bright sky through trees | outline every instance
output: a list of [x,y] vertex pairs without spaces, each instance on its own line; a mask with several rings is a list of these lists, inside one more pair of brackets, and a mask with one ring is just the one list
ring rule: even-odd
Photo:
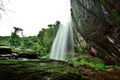
[[11,34],[11,30],[12,32],[14,25],[15,27],[19,27],[23,29],[24,29],[24,35],[26,36],[35,35],[39,33],[37,32],[43,28],[43,27],[46,28],[48,24],[56,23],[54,22],[57,20],[58,20],[62,22],[64,22],[68,19],[70,12],[70,0],[10,0],[10,4],[9,2],[6,1],[8,0],[2,0],[5,1],[4,4],[4,5],[6,9],[6,13],[4,13],[1,11],[0,13],[2,13],[2,21],[0,21],[0,36],[4,36],[9,35]]

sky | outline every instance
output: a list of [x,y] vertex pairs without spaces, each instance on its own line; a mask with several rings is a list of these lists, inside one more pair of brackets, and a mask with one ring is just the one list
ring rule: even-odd
[[10,3],[9,0],[3,0],[4,2],[4,6],[6,10],[6,12],[4,12],[0,11],[1,15],[2,13],[2,18],[0,22],[0,36],[9,36],[13,30],[13,26],[18,27],[23,29],[23,34],[26,36],[30,36],[37,35],[39,31],[43,28],[47,28],[47,25],[50,24],[54,24],[57,20],[60,21],[62,22],[60,23],[65,23],[67,20],[70,14],[70,0],[10,0]]

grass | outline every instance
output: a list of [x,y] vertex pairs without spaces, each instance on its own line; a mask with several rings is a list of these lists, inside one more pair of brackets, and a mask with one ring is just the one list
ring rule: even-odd
[[95,70],[97,70],[108,71],[109,69],[110,68],[103,63],[98,61],[90,60],[86,58],[85,58],[81,59],[81,60],[74,63],[75,68],[76,67],[83,66],[91,68]]

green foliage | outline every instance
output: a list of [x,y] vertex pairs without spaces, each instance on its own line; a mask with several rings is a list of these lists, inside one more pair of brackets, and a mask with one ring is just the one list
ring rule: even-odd
[[40,54],[42,51],[41,47],[39,43],[35,43],[33,48],[36,53],[40,56],[42,55]]
[[38,42],[37,37],[38,36],[31,36],[27,37],[22,37],[21,40],[21,47],[24,48],[33,48],[34,44]]
[[11,38],[10,36],[9,42],[11,46],[20,46],[20,38],[18,34],[16,34],[20,31],[24,31],[20,28],[14,27],[14,32],[11,33]]
[[[49,24],[48,27],[50,28],[44,29],[44,28],[40,31],[39,32],[37,38],[38,36],[38,43],[36,43],[34,48],[36,52],[40,54],[42,56],[48,55],[45,53],[49,53],[54,39],[56,35],[58,28],[60,24],[59,20],[58,22],[57,20],[55,24]],[[37,45],[37,46],[36,47],[36,45]],[[38,45],[39,45],[39,46],[38,47]]]
[[105,71],[109,70],[109,67],[104,64],[104,63],[92,60],[86,59],[88,58],[84,58],[82,59],[78,62],[75,62],[74,64],[76,67],[81,66],[89,67],[96,70],[100,70]]
[[10,45],[9,41],[8,41],[10,37],[8,36],[0,36],[0,46],[9,46]]
[[11,36],[9,40],[11,46],[19,46],[20,44],[20,38],[17,34],[12,32]]
[[[12,51],[20,54],[21,53],[25,52],[26,49],[33,49],[35,53],[36,53],[41,57],[45,57],[46,59],[49,55],[50,50],[54,39],[55,37],[60,24],[60,22],[58,21],[56,21],[55,24],[50,24],[49,23],[48,28],[45,29],[44,27],[41,31],[38,31],[40,32],[36,35],[38,36],[31,36],[27,37],[23,36],[23,32],[23,29],[15,27],[14,26],[14,30],[11,34],[11,36],[6,38],[5,36],[4,40],[1,36],[0,41],[3,43],[10,44],[12,46],[16,47],[20,47],[23,49],[19,50],[18,50],[14,48],[12,48]],[[22,36],[21,38],[18,34],[19,32],[22,32],[21,34]],[[3,45],[2,43],[1,45]]]

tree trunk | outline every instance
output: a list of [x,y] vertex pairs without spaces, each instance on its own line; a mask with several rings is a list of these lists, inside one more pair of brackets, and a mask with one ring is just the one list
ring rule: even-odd
[[[100,58],[101,59],[105,62],[111,64],[117,63],[120,62],[120,30],[119,21],[116,21],[115,17],[114,19],[114,15],[115,14],[111,15],[109,9],[105,8],[103,4],[102,4],[100,0],[71,0],[71,13],[76,30],[79,32],[84,39],[86,41],[87,45],[92,52],[95,56]],[[115,3],[119,5],[120,5],[120,3]],[[106,0],[108,1],[110,0]],[[119,8],[118,6],[117,8]]]

